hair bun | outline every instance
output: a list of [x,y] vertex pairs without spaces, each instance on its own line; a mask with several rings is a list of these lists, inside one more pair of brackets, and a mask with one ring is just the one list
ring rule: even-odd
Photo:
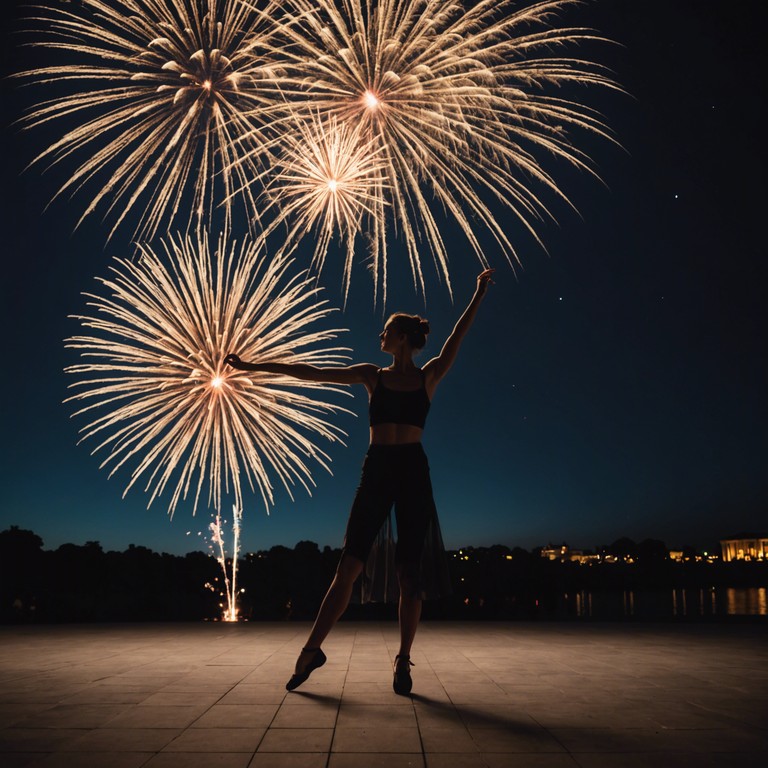
[[427,320],[422,319],[419,325],[420,332],[427,336],[430,332],[430,326]]

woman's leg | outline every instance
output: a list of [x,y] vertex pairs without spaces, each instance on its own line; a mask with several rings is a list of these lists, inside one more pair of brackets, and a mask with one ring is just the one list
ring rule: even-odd
[[408,569],[402,567],[397,570],[400,588],[399,609],[400,644],[398,656],[405,660],[409,659],[412,645],[419,623],[422,607],[422,600],[418,590],[418,585],[413,574],[408,573]]
[[392,499],[387,487],[387,462],[383,461],[381,452],[369,449],[363,467],[360,485],[357,490],[348,521],[344,542],[344,550],[333,580],[325,596],[305,646],[296,663],[295,675],[302,675],[318,657],[318,650],[331,630],[348,606],[355,581],[362,571],[367,554],[392,504]]
[[302,652],[297,660],[295,672],[301,674],[314,655],[314,651],[319,648],[331,630],[348,606],[355,581],[361,572],[364,564],[354,556],[344,554],[338,566],[333,580],[324,598],[312,629]]
[[418,582],[412,575],[414,570],[401,565],[398,569],[398,574],[400,585],[399,617],[400,633],[400,647],[395,660],[394,669],[393,687],[395,692],[400,695],[407,695],[411,693],[412,687],[410,652],[420,618],[422,601],[418,588]]
[[398,531],[398,539],[396,555],[400,590],[399,609],[400,645],[395,664],[395,678],[394,685],[396,693],[409,693],[411,685],[410,674],[410,653],[422,611],[421,559],[430,520],[436,515],[427,459],[422,449],[420,445],[409,449],[401,469],[401,482],[395,505]]

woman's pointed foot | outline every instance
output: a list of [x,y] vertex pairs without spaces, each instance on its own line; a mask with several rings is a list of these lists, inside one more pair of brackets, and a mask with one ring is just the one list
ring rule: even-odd
[[[292,691],[298,687],[306,681],[314,670],[324,665],[327,659],[321,648],[303,648],[296,665],[296,671],[285,686],[288,691]],[[301,664],[303,656],[304,663]]]
[[400,695],[410,695],[412,688],[412,680],[410,672],[410,668],[414,664],[410,661],[410,657],[405,655],[397,655],[395,661],[393,685],[393,690]]

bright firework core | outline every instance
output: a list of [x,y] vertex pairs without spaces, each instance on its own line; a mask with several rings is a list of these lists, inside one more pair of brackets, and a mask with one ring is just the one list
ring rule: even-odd
[[337,191],[339,184],[337,180],[335,179],[329,179],[327,183],[327,185],[330,191],[335,193]]
[[221,388],[222,384],[223,384],[223,380],[221,376],[215,376],[211,381],[211,386],[214,388]]
[[378,108],[381,102],[380,101],[376,94],[367,89],[363,95],[363,100],[366,106],[370,109],[374,109]]

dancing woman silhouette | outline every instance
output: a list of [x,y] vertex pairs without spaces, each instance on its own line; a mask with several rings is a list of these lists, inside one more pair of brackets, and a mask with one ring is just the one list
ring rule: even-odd
[[363,384],[369,393],[370,445],[364,461],[361,480],[350,512],[340,561],[307,640],[297,660],[294,674],[285,687],[293,691],[327,660],[320,646],[349,604],[354,584],[364,567],[373,544],[394,506],[397,524],[395,559],[399,588],[400,648],[395,660],[393,686],[396,693],[408,695],[412,687],[410,652],[421,614],[423,587],[420,569],[427,532],[438,523],[427,459],[421,444],[426,417],[436,388],[454,363],[461,344],[484,298],[494,270],[486,269],[478,276],[474,295],[437,356],[420,368],[414,362],[413,355],[425,346],[429,325],[422,317],[400,313],[390,316],[380,336],[381,349],[392,356],[392,363],[384,369],[368,362],[341,367],[322,368],[305,364],[251,363],[243,361],[235,354],[227,355],[226,362],[234,368],[291,376],[298,379],[346,385]]

